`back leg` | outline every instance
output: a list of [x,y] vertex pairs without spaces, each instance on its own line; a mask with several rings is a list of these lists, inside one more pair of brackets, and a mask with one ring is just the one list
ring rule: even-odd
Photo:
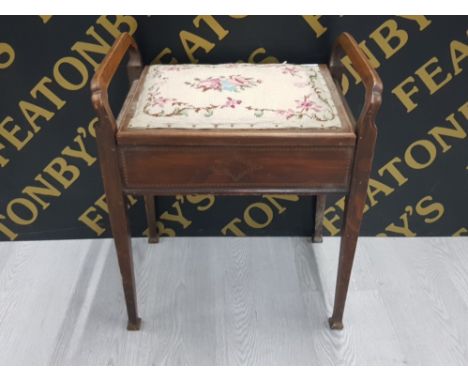
[[148,243],[159,243],[159,235],[157,227],[156,218],[156,203],[155,201],[156,197],[152,195],[145,195],[144,197],[146,214],[148,227]]
[[316,196],[315,222],[314,232],[312,240],[315,243],[319,243],[323,242],[323,238],[322,234],[323,228],[323,220],[326,202],[326,194],[321,194]]

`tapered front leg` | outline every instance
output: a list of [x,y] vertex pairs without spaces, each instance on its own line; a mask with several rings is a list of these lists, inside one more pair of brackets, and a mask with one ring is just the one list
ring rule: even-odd
[[323,238],[322,234],[323,228],[323,219],[326,202],[326,195],[324,194],[316,195],[315,221],[314,232],[312,239],[313,243],[319,243],[323,242]]
[[148,243],[159,243],[159,235],[156,222],[156,207],[155,196],[149,195],[144,195],[146,213],[148,228]]
[[136,290],[131,243],[131,234],[128,219],[126,203],[126,199],[123,194],[116,190],[108,190],[106,194],[108,202],[111,227],[114,239],[123,286],[128,316],[128,321],[127,330],[140,330],[141,320],[138,316]]
[[351,180],[348,194],[346,195],[342,229],[336,288],[333,314],[329,321],[331,329],[343,329],[343,315],[356,248],[367,195],[367,188],[372,165],[373,153],[376,137],[376,129],[370,126],[358,139],[351,175]]
[[350,279],[355,253],[366,197],[365,189],[358,192],[352,192],[347,196],[345,212],[343,224],[339,258],[337,281],[335,295],[334,308],[332,316],[329,320],[330,329],[343,329],[343,315]]

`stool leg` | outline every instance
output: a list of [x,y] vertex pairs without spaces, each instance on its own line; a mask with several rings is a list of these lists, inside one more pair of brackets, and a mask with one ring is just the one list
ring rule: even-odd
[[159,243],[159,233],[157,228],[156,219],[156,205],[155,201],[156,197],[151,195],[144,195],[146,215],[148,227],[148,243]]
[[109,208],[109,214],[111,227],[117,252],[118,261],[122,280],[128,317],[128,330],[140,330],[141,319],[138,317],[136,291],[131,242],[131,234],[128,219],[125,195],[116,190],[108,189],[106,194]]
[[364,186],[357,189],[352,188],[350,193],[346,196],[346,205],[344,213],[339,259],[337,281],[335,295],[334,308],[332,316],[329,320],[330,329],[343,329],[343,315],[354,258],[358,238],[366,199],[366,192],[367,182],[363,182]]
[[319,243],[323,242],[323,238],[322,234],[323,228],[323,219],[326,202],[326,195],[324,194],[316,195],[315,221],[314,233],[313,236],[312,241],[315,243]]

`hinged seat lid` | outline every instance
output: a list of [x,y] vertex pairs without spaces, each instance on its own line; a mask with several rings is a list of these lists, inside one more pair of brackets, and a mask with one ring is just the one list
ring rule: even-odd
[[128,129],[178,128],[183,129],[223,129],[290,128],[318,129],[339,128],[343,126],[328,84],[320,65],[266,64],[235,64],[199,65],[153,65],[149,68],[137,98],[135,111],[128,124]]

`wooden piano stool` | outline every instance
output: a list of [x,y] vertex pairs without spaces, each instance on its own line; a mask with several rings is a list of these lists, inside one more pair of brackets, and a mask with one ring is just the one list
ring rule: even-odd
[[[155,206],[155,196],[205,193],[218,195],[281,194],[317,195],[316,219],[312,241],[322,241],[322,221],[327,193],[341,192],[346,194],[334,308],[329,324],[332,329],[343,329],[342,319],[363,212],[376,139],[375,117],[381,105],[382,83],[353,38],[345,32],[339,36],[333,49],[329,65],[256,64],[182,65],[157,65],[143,66],[137,45],[129,34],[125,33],[119,37],[96,72],[91,85],[93,105],[99,118],[96,134],[100,166],[109,209],[110,221],[122,277],[128,317],[128,330],[136,330],[140,328],[126,201],[126,194],[144,195],[149,231],[149,242],[158,242]],[[346,54],[365,85],[365,102],[356,121],[341,94],[338,84],[344,69],[341,60]],[[112,113],[108,98],[108,87],[119,66],[128,53],[128,71],[131,87],[117,120]]]

